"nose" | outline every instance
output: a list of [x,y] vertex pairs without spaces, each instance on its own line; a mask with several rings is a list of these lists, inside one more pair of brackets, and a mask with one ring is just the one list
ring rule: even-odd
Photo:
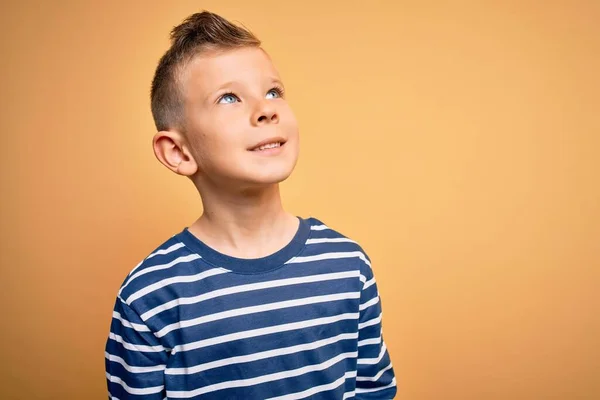
[[272,102],[268,100],[264,100],[260,102],[252,116],[252,121],[254,125],[260,125],[274,123],[279,123],[279,117],[276,109]]

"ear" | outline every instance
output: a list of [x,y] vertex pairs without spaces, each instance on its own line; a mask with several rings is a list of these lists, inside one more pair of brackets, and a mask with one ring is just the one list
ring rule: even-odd
[[198,169],[198,165],[185,142],[183,135],[176,131],[160,131],[155,134],[153,138],[153,148],[156,158],[166,167],[177,174],[190,177],[196,173]]

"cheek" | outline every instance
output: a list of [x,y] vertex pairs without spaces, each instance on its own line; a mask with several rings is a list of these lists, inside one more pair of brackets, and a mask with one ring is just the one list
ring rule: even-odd
[[224,148],[232,150],[234,146],[239,146],[244,134],[248,128],[248,118],[244,115],[243,110],[239,109],[240,110],[228,110],[228,112],[215,115],[215,119],[210,130],[211,139],[216,147],[220,149]]
[[214,121],[205,121],[201,124],[198,124],[194,134],[193,147],[200,156],[205,159],[219,157],[223,153],[231,150],[236,138],[235,132],[237,131],[235,125],[232,126],[232,123],[223,123],[218,120]]
[[288,139],[292,139],[297,137],[299,128],[298,127],[298,123],[296,118],[293,112],[288,108],[282,112],[281,122],[286,132]]

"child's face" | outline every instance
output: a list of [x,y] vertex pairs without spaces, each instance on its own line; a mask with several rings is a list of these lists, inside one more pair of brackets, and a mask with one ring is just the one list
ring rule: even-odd
[[[295,117],[286,100],[281,97],[282,84],[277,71],[266,53],[260,48],[249,47],[216,53],[203,53],[192,61],[182,76],[185,105],[186,131],[192,154],[199,168],[200,179],[208,179],[216,184],[245,188],[281,182],[291,174],[298,158],[298,126]],[[256,146],[263,143],[278,147],[258,150]]]

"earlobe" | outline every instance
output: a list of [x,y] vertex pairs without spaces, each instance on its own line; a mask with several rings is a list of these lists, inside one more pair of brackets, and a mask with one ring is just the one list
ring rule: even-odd
[[180,175],[189,176],[195,174],[198,168],[194,159],[186,147],[182,139],[181,135],[176,132],[166,131],[160,131],[155,134],[152,141],[154,153],[157,159],[166,167],[172,171]]

